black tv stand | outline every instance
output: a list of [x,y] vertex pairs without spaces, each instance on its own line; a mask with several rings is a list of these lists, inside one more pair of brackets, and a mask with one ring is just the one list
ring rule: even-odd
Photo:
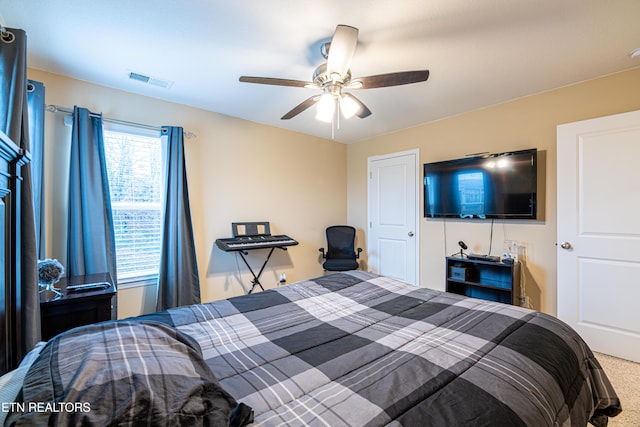
[[506,263],[469,258],[465,258],[455,255],[446,258],[446,291],[471,297],[515,305],[520,305],[520,263]]

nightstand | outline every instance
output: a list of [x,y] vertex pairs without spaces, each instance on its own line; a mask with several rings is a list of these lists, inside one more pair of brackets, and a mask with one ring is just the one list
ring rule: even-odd
[[[47,340],[60,333],[78,326],[90,324],[112,319],[111,311],[112,299],[116,294],[116,289],[109,273],[102,273],[82,276],[63,277],[56,285],[64,295],[56,297],[47,291],[40,294],[41,330],[43,340]],[[83,285],[91,285],[96,283],[95,287],[83,287]]]

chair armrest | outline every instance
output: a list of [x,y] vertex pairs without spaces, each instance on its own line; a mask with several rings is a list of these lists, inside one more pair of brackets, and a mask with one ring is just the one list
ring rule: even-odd
[[362,248],[357,248],[356,258],[358,259],[360,257],[360,253],[363,251]]
[[326,256],[324,248],[319,248],[320,253],[321,251],[322,257],[322,258],[326,258]]

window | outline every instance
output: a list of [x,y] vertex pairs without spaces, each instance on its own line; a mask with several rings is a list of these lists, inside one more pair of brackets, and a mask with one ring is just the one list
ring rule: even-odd
[[104,142],[113,216],[115,237],[118,283],[135,282],[157,278],[160,263],[163,179],[163,152],[159,133],[121,126],[105,124],[104,135]]

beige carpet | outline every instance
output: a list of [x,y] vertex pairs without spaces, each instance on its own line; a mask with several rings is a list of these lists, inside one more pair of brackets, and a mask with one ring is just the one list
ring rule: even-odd
[[640,364],[617,358],[600,353],[595,353],[596,357],[602,366],[621,400],[623,412],[617,416],[610,419],[607,427],[636,427],[640,426]]

